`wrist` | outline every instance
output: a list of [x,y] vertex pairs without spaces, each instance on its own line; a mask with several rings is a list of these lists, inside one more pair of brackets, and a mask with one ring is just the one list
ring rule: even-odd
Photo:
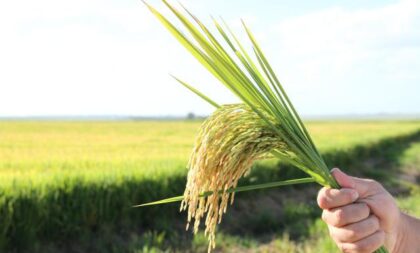
[[397,225],[395,239],[394,237],[395,242],[393,247],[391,253],[400,253],[404,252],[404,248],[406,237],[405,239],[407,232],[406,234],[407,227],[406,216],[403,212],[399,211],[399,217]]
[[392,253],[412,253],[416,252],[416,248],[419,243],[413,236],[417,234],[416,227],[418,230],[420,224],[418,220],[400,211],[400,217],[397,231],[396,240],[393,249]]

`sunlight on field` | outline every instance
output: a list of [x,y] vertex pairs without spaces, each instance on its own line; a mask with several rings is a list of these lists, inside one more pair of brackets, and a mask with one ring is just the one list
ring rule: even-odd
[[[151,121],[129,122],[52,122],[0,122],[0,172],[3,183],[23,180],[40,181],[73,175],[84,176],[90,179],[108,176],[129,175],[139,177],[159,177],[164,174],[171,173],[185,173],[185,168],[194,139],[201,122],[197,121]],[[327,151],[350,148],[356,145],[369,143],[385,138],[413,132],[420,129],[420,122],[309,122],[308,127],[310,132],[321,151]]]
[[121,173],[129,173],[134,172],[149,175],[169,169],[174,170],[182,170],[188,155],[192,147],[192,140],[200,123],[170,122],[54,122],[1,122],[0,127],[0,154],[2,158],[0,162],[0,170],[3,177],[14,178],[25,176],[47,176],[52,173],[69,174],[95,174],[99,175],[106,172]]
[[[76,240],[87,241],[82,248],[90,247],[89,235],[95,237],[102,234],[95,242],[101,247],[112,241],[114,245],[120,235],[125,239],[119,244],[122,252],[129,248],[140,249],[132,252],[149,252],[147,247],[159,249],[170,247],[187,247],[181,243],[168,245],[166,241],[174,242],[169,235],[165,237],[165,231],[172,231],[174,224],[179,220],[179,211],[177,206],[166,205],[158,208],[133,209],[131,205],[148,202],[182,193],[185,183],[186,165],[197,132],[201,122],[197,121],[67,122],[52,121],[48,122],[0,122],[0,207],[1,212],[0,226],[4,228],[0,234],[0,252],[5,247],[28,247],[46,241],[51,242],[59,230],[59,239],[71,237]],[[309,122],[307,126],[319,148],[337,163],[343,158],[340,151],[350,150],[344,158],[356,160],[373,156],[388,156],[387,147],[404,151],[394,153],[397,164],[401,167],[399,171],[412,177],[418,175],[419,147],[414,141],[420,128],[420,122],[342,122]],[[280,235],[266,245],[257,240],[227,235],[218,243],[223,252],[300,252],[304,253],[323,252],[334,252],[335,247],[328,238],[322,223],[316,222],[308,228],[314,230],[304,242],[294,241]],[[248,179],[263,182],[297,176],[282,168],[282,175],[273,160],[267,160],[254,176]],[[273,224],[280,227],[285,224],[272,220],[262,208],[260,213],[253,211],[254,219],[246,218],[246,228],[250,229]],[[293,218],[295,212],[312,210],[311,204],[289,205],[284,214],[290,213],[284,221],[293,222],[294,231],[302,231],[302,227],[298,225],[302,219]],[[400,201],[402,208],[418,214],[418,192]],[[192,252],[206,252],[207,243],[198,236],[192,243]],[[103,231],[138,231],[139,226],[147,233],[128,238],[125,234],[107,233]],[[358,149],[363,153],[350,152],[357,145],[380,150]],[[396,138],[404,135],[412,136],[402,143]],[[378,146],[370,145],[391,137],[391,142],[383,142]],[[59,252],[60,242],[53,246],[52,252]],[[368,166],[367,171],[379,174]],[[411,146],[403,146],[412,140]],[[157,240],[162,243],[155,246]],[[345,164],[352,162],[345,159]]]

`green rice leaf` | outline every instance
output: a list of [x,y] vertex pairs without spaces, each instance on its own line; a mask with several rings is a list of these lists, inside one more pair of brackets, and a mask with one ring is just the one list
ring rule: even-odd
[[[303,178],[301,179],[295,179],[283,181],[273,182],[261,184],[251,185],[238,187],[236,188],[229,189],[225,192],[231,193],[242,192],[254,190],[265,189],[283,186],[290,185],[302,184],[307,183],[312,183],[316,181],[312,178]],[[139,207],[155,205],[164,204],[182,201],[183,200],[183,196],[175,196],[177,197],[173,197],[156,201],[138,205],[134,205],[133,207]],[[200,197],[205,197],[209,196],[213,194],[213,192],[206,192],[202,194],[201,193]],[[219,194],[223,192],[221,191],[220,190]]]
[[185,82],[181,80],[176,77],[171,75],[174,79],[180,83],[191,91],[196,94],[204,100],[211,104],[212,105],[216,108],[218,108],[221,106],[219,105],[208,97],[196,89]]

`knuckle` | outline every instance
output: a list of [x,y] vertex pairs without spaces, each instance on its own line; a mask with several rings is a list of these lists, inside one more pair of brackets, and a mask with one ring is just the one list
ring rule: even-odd
[[344,237],[343,239],[342,233],[339,228],[338,228],[331,226],[329,229],[329,234],[332,239],[337,243],[343,243],[347,242],[347,239],[346,241]]
[[360,207],[359,209],[362,216],[368,217],[369,213],[370,213],[370,209],[368,205],[365,203],[360,203],[360,205],[359,203]]
[[364,242],[364,241],[362,242],[358,242],[354,243],[354,250],[359,253],[366,253],[370,252],[372,247],[371,246],[370,244]]
[[317,201],[318,205],[321,209],[326,209],[327,207],[327,201],[325,197],[321,195],[318,195]]
[[383,245],[385,241],[385,233],[382,231],[378,231],[378,232],[373,235],[373,236],[368,239],[370,240],[362,240],[358,242],[354,243],[354,248],[356,252],[365,253],[370,253],[374,251],[376,249],[380,247],[380,245]]
[[337,245],[341,252],[346,253],[350,253],[354,252],[353,249],[354,248],[352,244],[342,243],[338,243]]
[[371,217],[369,226],[373,227],[376,230],[380,228],[380,225],[379,220],[376,216],[372,215],[372,217]]
[[346,192],[345,197],[344,196],[346,203],[352,203],[353,201],[353,197],[351,192]]
[[374,188],[378,187],[381,187],[381,184],[377,181],[373,179],[367,179],[367,180],[371,187],[376,187]]
[[344,209],[343,209],[339,208],[341,209],[336,209],[334,213],[335,217],[335,221],[336,225],[343,223],[345,219],[346,214],[345,213]]
[[367,252],[368,248],[368,244],[367,244],[364,242],[355,242],[353,247],[354,251],[358,252],[359,253],[363,253]]
[[325,194],[326,189],[325,187],[323,188],[318,192],[317,201],[318,204],[321,209],[326,209],[327,207],[327,203],[328,205],[327,200]]
[[325,209],[322,213],[321,218],[325,223],[328,223],[327,215],[328,217],[328,215],[326,210]]
[[379,233],[378,235],[379,243],[380,245],[384,244],[385,240],[385,236],[386,236],[384,231],[381,230],[377,232]]
[[360,232],[360,229],[359,229],[355,227],[356,228],[354,228],[350,230],[346,231],[346,238],[344,238],[348,241],[350,241],[357,237]]

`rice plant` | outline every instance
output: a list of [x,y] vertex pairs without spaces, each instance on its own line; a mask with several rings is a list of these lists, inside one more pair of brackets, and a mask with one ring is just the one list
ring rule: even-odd
[[[187,36],[158,11],[146,3],[149,9],[192,55],[227,88],[241,100],[243,104],[229,105],[220,105],[185,82],[175,78],[180,83],[217,108],[217,109],[202,125],[188,164],[189,169],[184,196],[151,203],[156,204],[181,200],[181,210],[188,210],[187,230],[190,223],[194,218],[194,233],[198,230],[201,220],[205,214],[205,232],[209,240],[209,251],[215,247],[215,237],[216,225],[220,222],[229,202],[233,202],[235,190],[239,179],[249,172],[254,161],[270,154],[302,170],[310,176],[312,180],[324,186],[340,188],[329,172],[328,167],[319,152],[276,75],[248,27],[242,22],[249,39],[252,44],[254,60],[226,23],[221,24],[213,19],[215,27],[219,34],[218,37],[195,16],[184,7],[185,15],[166,1],[162,1],[177,18],[188,32]],[[376,252],[387,252],[383,247]]]

